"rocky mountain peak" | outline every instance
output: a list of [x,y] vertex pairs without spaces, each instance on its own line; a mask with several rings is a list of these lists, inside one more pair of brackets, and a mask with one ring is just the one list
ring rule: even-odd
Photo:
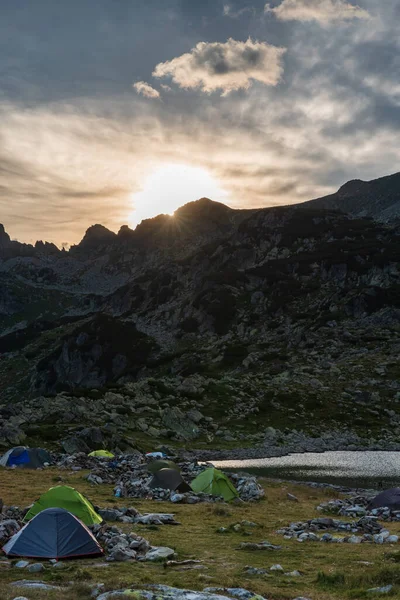
[[305,204],[305,206],[316,208],[339,210],[354,216],[360,217],[369,216],[379,221],[386,222],[394,221],[400,219],[400,172],[395,174],[370,181],[363,181],[358,179],[352,180],[346,183],[335,193],[325,197],[313,200]]
[[109,243],[113,241],[117,238],[116,234],[100,224],[96,224],[88,228],[82,240],[78,245],[78,247],[83,248],[87,248]]
[[186,204],[175,211],[174,216],[176,218],[204,218],[212,220],[223,218],[225,218],[234,211],[224,204],[209,199],[209,198],[204,197],[200,199]]
[[338,193],[339,194],[343,196],[352,195],[356,193],[359,193],[363,186],[369,185],[365,181],[358,179],[348,181],[339,188]]
[[43,242],[42,240],[38,240],[35,244],[35,249],[39,254],[48,255],[55,255],[60,253],[60,251],[58,247],[54,244],[49,242]]
[[6,232],[3,224],[0,224],[0,248],[8,247],[9,246],[11,242],[10,237]]
[[122,225],[118,233],[118,238],[121,239],[130,239],[134,234],[134,230],[133,230],[127,225]]

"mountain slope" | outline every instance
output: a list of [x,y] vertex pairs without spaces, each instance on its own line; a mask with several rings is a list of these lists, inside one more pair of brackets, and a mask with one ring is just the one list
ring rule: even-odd
[[321,198],[315,199],[305,204],[311,207],[323,209],[339,210],[358,217],[370,216],[379,221],[385,222],[389,222],[400,218],[400,173],[395,174],[370,181],[354,180],[350,181],[345,184],[334,194]]
[[[11,319],[8,332],[0,337],[0,432],[8,443],[42,439],[60,440],[67,430],[77,435],[84,426],[108,424],[116,437],[151,440],[180,440],[195,436],[198,443],[245,445],[263,442],[271,426],[285,435],[297,429],[314,436],[331,431],[334,438],[355,433],[370,441],[382,438],[393,445],[400,436],[400,390],[398,360],[400,345],[400,228],[377,223],[370,219],[355,219],[336,211],[303,205],[238,212],[206,200],[181,208],[174,217],[161,216],[144,223],[138,232],[125,228],[116,236],[96,227],[96,243],[85,243],[71,252],[47,256],[3,258],[0,269],[3,274],[3,323]],[[17,285],[28,291],[30,301],[59,295],[58,310],[29,316],[22,305],[7,317]],[[38,276],[45,263],[47,276]],[[25,321],[16,322],[19,313]]]

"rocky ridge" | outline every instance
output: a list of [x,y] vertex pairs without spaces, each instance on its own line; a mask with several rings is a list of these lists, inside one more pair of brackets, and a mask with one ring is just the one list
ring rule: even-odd
[[280,452],[283,446],[295,450],[370,447],[396,448],[400,439],[400,388],[397,356],[400,348],[400,228],[308,205],[238,212],[205,199],[179,209],[173,218],[164,215],[142,223],[135,231],[123,227],[117,236],[95,225],[80,244],[67,252],[39,254],[39,247],[10,254],[5,234],[0,256],[0,326],[4,327],[0,340],[0,427],[7,444],[40,441],[56,444],[70,437],[83,440],[82,448],[91,448],[82,432],[90,425],[101,429],[107,443],[122,450],[158,442],[185,444],[205,450],[209,445],[225,449],[258,445],[260,451]]

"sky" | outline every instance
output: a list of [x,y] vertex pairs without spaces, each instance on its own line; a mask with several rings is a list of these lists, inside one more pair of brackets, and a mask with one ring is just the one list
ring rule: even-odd
[[117,232],[122,224],[134,225],[161,212],[172,213],[179,205],[206,196],[239,209],[296,203],[331,193],[346,181],[357,178],[368,180],[399,171],[400,85],[400,60],[398,28],[400,8],[398,0],[289,0],[133,0],[2,0],[0,7],[0,218],[12,238],[31,243],[40,238],[60,245],[77,243],[91,224],[100,223]]

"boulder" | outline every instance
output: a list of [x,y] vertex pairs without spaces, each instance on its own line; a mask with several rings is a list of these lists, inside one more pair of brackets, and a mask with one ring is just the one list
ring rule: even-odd
[[196,424],[186,416],[184,414],[178,407],[165,408],[162,415],[162,421],[165,427],[173,432],[183,439],[189,441],[199,437],[200,431]]
[[41,563],[35,563],[28,566],[27,569],[30,573],[36,573],[40,572],[44,570],[44,565]]
[[133,549],[125,547],[121,544],[114,547],[109,556],[107,560],[113,561],[122,562],[135,559],[137,553]]
[[166,547],[154,547],[147,552],[145,556],[145,560],[154,562],[157,561],[162,561],[170,559],[175,555],[175,551],[173,549]]
[[67,454],[76,454],[82,452],[86,454],[90,452],[91,449],[89,447],[84,441],[84,440],[75,436],[72,436],[67,438],[61,442],[63,448]]

